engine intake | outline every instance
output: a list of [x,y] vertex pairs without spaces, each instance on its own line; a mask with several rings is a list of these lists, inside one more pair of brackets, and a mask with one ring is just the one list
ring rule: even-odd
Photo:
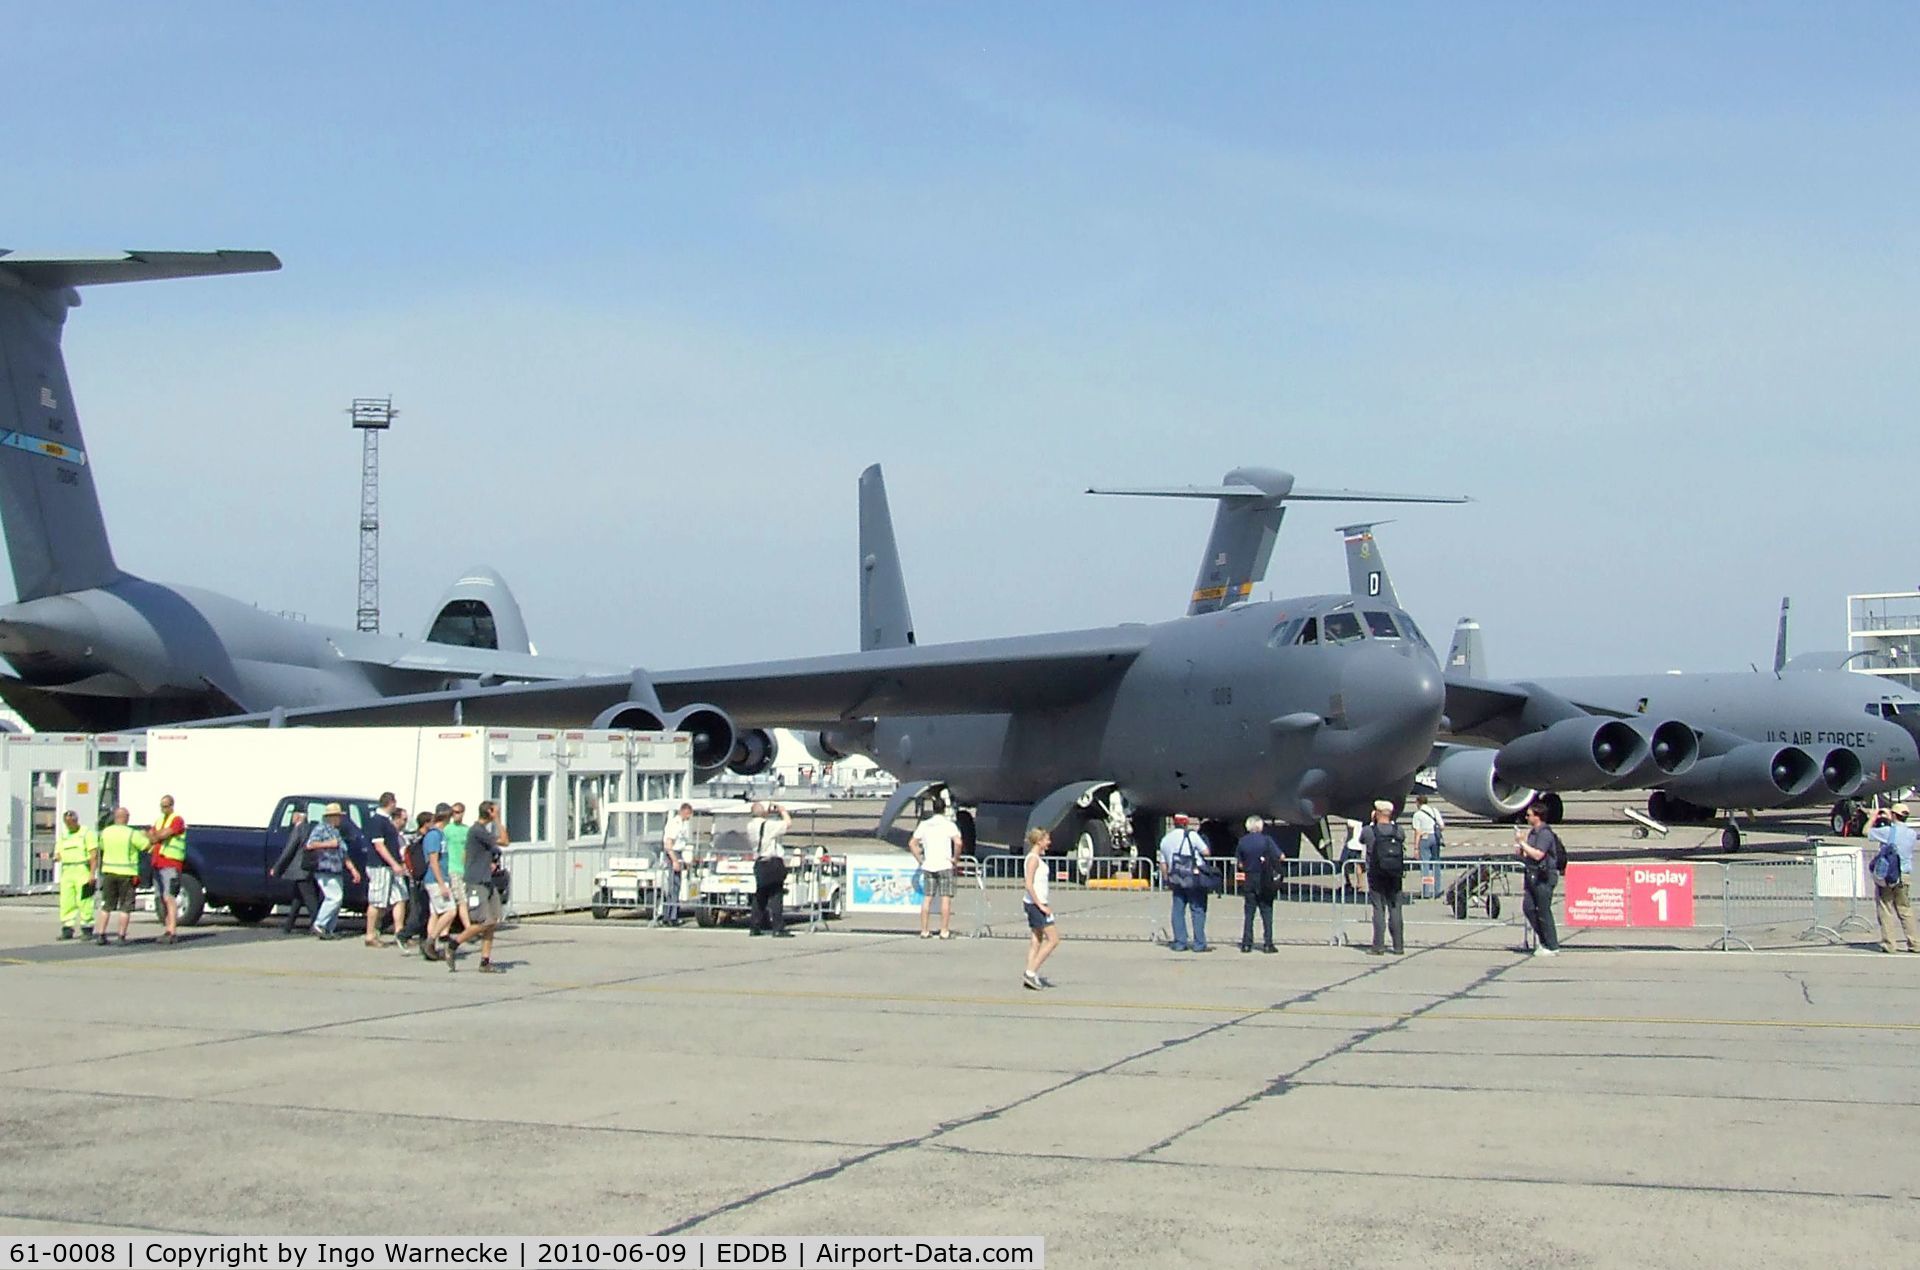
[[691,737],[691,758],[696,777],[703,780],[714,775],[727,766],[734,753],[737,731],[729,715],[717,707],[705,704],[695,704],[670,713],[665,722],[668,730],[685,733]]
[[1825,793],[1837,797],[1848,797],[1858,792],[1864,781],[1864,769],[1859,755],[1850,748],[1840,747],[1829,751],[1822,765],[1820,786],[1824,786]]
[[1497,751],[1494,771],[1510,784],[1562,790],[1607,788],[1633,780],[1640,768],[1652,765],[1649,738],[1624,720],[1580,717],[1562,720],[1541,731],[1515,739]]
[[778,745],[776,738],[765,729],[749,729],[738,733],[726,769],[737,775],[749,777],[760,775],[773,767],[777,759]]
[[1436,786],[1441,796],[1454,805],[1472,813],[1492,819],[1498,819],[1520,813],[1533,801],[1537,791],[1511,782],[1495,769],[1498,752],[1487,749],[1455,749],[1444,756],[1436,768]]
[[1787,805],[1812,792],[1822,776],[1822,765],[1798,746],[1774,746],[1756,742],[1738,746],[1724,755],[1700,760],[1690,771],[1661,785],[1669,794],[1695,804],[1716,808],[1773,808]]

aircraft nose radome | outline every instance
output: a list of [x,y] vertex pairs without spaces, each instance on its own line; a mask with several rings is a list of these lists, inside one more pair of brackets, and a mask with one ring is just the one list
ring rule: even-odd
[[1444,684],[1437,664],[1431,657],[1407,656],[1385,648],[1366,651],[1372,655],[1358,658],[1343,678],[1350,727],[1365,734],[1369,750],[1378,755],[1379,774],[1383,779],[1403,776],[1424,762],[1436,736],[1444,704]]

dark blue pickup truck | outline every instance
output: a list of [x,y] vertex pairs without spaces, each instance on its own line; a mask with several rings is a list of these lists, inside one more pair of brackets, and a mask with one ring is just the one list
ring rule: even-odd
[[337,802],[346,810],[341,829],[364,880],[358,883],[348,881],[344,908],[361,909],[365,900],[364,870],[368,846],[363,828],[376,807],[373,799],[335,795],[297,795],[281,798],[268,825],[261,828],[189,824],[186,867],[180,882],[180,924],[197,924],[208,905],[226,907],[239,922],[250,924],[265,920],[277,905],[293,901],[294,887],[269,873],[287,843],[295,811],[306,811],[310,821],[318,823],[327,804]]

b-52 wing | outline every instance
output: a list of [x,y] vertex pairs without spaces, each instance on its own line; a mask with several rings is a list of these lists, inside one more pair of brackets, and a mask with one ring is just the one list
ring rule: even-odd
[[829,724],[881,713],[966,714],[1063,707],[1087,700],[1117,681],[1149,642],[1147,627],[1122,628],[930,646],[912,646],[809,658],[653,673],[595,676],[541,683],[449,690],[334,706],[309,707],[218,720],[222,723],[429,725],[452,722],[484,726],[586,726],[604,711],[630,701],[645,703],[654,695],[668,709],[696,703],[716,705],[740,725],[754,727]]

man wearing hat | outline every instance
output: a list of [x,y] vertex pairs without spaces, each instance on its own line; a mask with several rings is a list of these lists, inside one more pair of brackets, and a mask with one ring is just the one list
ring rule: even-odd
[[1372,822],[1360,834],[1360,843],[1364,850],[1372,925],[1372,942],[1368,953],[1375,956],[1384,955],[1384,937],[1390,933],[1393,955],[1404,954],[1403,901],[1403,883],[1406,861],[1405,833],[1394,820],[1395,808],[1390,800],[1376,800],[1373,805]]
[[1884,847],[1890,847],[1899,860],[1900,880],[1889,885],[1876,878],[1876,908],[1881,938],[1881,951],[1890,954],[1896,952],[1903,934],[1908,953],[1920,952],[1920,936],[1910,898],[1909,882],[1914,864],[1915,830],[1908,826],[1909,808],[1906,803],[1896,803],[1890,810],[1875,810],[1867,835]]
[[344,897],[343,871],[358,883],[360,874],[347,850],[341,827],[345,811],[339,803],[328,803],[323,814],[324,822],[308,836],[305,850],[309,853],[310,869],[322,895],[321,905],[314,918],[312,932],[319,939],[333,939],[333,928]]
[[[1190,815],[1178,813],[1173,816],[1173,826],[1160,842],[1159,856],[1164,884],[1171,895],[1171,938],[1168,949],[1174,951],[1211,952],[1206,937],[1206,913],[1210,890],[1198,880],[1199,864],[1210,856],[1205,839],[1192,824]],[[1188,917],[1192,922],[1191,940],[1188,933]]]

